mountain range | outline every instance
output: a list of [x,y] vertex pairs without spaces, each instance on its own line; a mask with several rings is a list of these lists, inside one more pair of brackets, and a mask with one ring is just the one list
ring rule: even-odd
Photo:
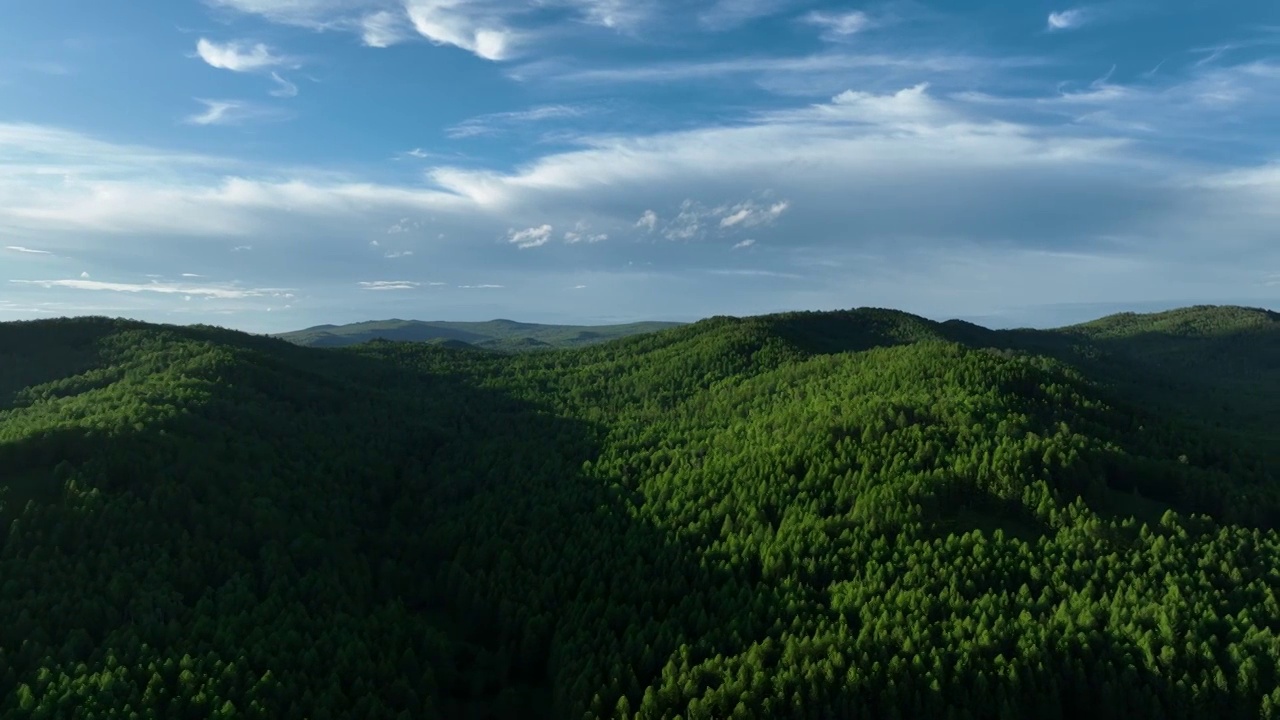
[[341,347],[376,340],[444,343],[459,348],[469,345],[480,348],[503,351],[518,351],[540,349],[578,347],[636,334],[676,327],[682,323],[664,322],[644,322],[614,325],[590,326],[536,324],[500,319],[483,322],[422,321],[393,319],[340,325],[321,325],[297,331],[282,333],[275,336],[300,345],[315,347]]
[[[375,339],[382,330],[325,327],[283,339],[206,326],[170,326],[94,317],[0,323],[0,653],[0,716],[113,718],[1072,718],[1280,718],[1280,314],[1256,308],[1202,306],[1149,315],[1123,314],[1056,330],[997,330],[877,308],[710,319],[651,331],[392,321],[412,342]],[[523,340],[581,345],[533,352],[477,352],[473,347]]]

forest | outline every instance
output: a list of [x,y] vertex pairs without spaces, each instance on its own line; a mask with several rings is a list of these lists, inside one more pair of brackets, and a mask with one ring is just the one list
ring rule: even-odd
[[1261,309],[1201,306],[1152,315],[1125,314],[1059,330],[996,330],[876,308],[709,320],[574,348],[518,353],[385,340],[325,349],[208,326],[168,326],[96,317],[0,323],[0,643],[0,718],[508,719],[933,718],[1280,718],[1280,315]]

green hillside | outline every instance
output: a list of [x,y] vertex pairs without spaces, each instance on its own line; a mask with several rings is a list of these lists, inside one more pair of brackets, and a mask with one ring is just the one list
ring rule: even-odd
[[214,328],[160,326],[95,318],[0,324],[0,638],[0,717],[169,718],[1010,718],[1280,718],[1280,486],[1274,481],[1280,337],[1275,313],[1239,308],[1194,308],[1152,316],[1123,315],[1056,331],[998,331],[878,309],[710,320],[587,346],[533,353],[478,352],[467,337],[322,349]]
[[578,347],[636,334],[653,332],[681,325],[669,322],[643,322],[615,325],[591,326],[551,325],[524,323],[501,319],[484,322],[411,321],[394,319],[341,325],[323,325],[276,336],[300,345],[316,347],[340,347],[362,343],[377,339],[415,342],[452,340],[490,349],[509,352],[522,350]]

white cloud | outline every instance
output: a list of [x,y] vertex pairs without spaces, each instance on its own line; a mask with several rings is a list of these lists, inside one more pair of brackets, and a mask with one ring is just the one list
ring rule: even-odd
[[295,84],[285,79],[275,72],[272,72],[270,76],[277,83],[277,87],[268,93],[273,96],[285,98],[294,97],[298,94],[298,88]]
[[867,29],[872,25],[870,17],[864,12],[860,11],[834,12],[812,11],[801,18],[804,22],[822,28],[824,38],[834,39],[847,37]]
[[51,252],[42,250],[34,249],[23,246],[11,246],[5,246],[5,250],[27,254],[52,255]]
[[587,286],[581,284],[579,285],[574,286],[570,289],[578,290],[587,288]]
[[421,35],[437,45],[451,45],[471,52],[481,58],[496,61],[510,57],[519,38],[515,31],[505,26],[504,21],[497,12],[487,11],[483,3],[467,2],[463,0],[406,0],[405,10],[414,29]]
[[90,274],[86,271],[84,271],[80,274],[80,278],[85,279],[90,279]]
[[[422,225],[421,221],[411,219],[406,217],[401,219],[386,229],[387,234],[402,234],[420,229]],[[376,239],[373,244],[377,244]]]
[[569,4],[577,8],[586,22],[612,29],[628,31],[648,20],[657,13],[659,3],[654,0],[567,0]]
[[413,250],[407,250],[403,251],[389,251],[384,254],[384,257],[390,259],[397,259],[414,255]]
[[729,209],[729,213],[720,220],[720,228],[728,228],[736,226],[751,227],[771,222],[777,218],[789,208],[789,201],[780,201],[764,207],[751,202],[741,203]]
[[232,248],[231,252],[241,252],[250,251],[254,248],[250,245],[240,245]]
[[[1164,258],[1160,262],[1227,268],[1231,258],[1250,257],[1252,267],[1280,267],[1273,243],[1280,183],[1264,169],[1211,172],[1183,152],[1205,138],[1192,123],[1221,127],[1223,115],[1211,105],[1189,101],[1213,90],[1233,90],[1238,98],[1228,115],[1252,120],[1234,128],[1248,131],[1274,103],[1276,79],[1262,70],[1203,68],[1191,79],[1122,86],[1112,80],[1039,99],[1021,94],[986,102],[911,85],[876,94],[859,87],[820,104],[739,117],[722,124],[641,135],[584,136],[570,151],[555,151],[509,169],[439,166],[428,169],[426,180],[382,185],[349,173],[191,157],[158,149],[116,146],[62,130],[0,127],[0,227],[28,244],[81,258],[102,278],[136,257],[164,253],[163,263],[196,263],[213,277],[240,277],[259,285],[314,283],[312,298],[340,285],[355,295],[355,280],[388,272],[382,252],[366,252],[366,241],[404,218],[430,218],[432,245],[464,271],[521,290],[540,273],[564,272],[544,288],[554,296],[601,263],[619,269],[632,259],[654,278],[676,266],[700,273],[699,264],[748,237],[769,249],[769,271],[791,273],[801,251],[837,264],[804,268],[816,294],[824,276],[845,289],[835,278],[908,266],[933,253],[959,263],[957,248],[969,248],[990,268],[1005,268],[998,255],[1025,246]],[[611,240],[584,252],[519,254],[512,246],[552,239],[552,227],[582,236],[607,234]],[[1122,126],[1079,123],[1076,118],[1098,109],[1154,127],[1152,140]],[[714,239],[714,246],[627,242],[651,232],[676,239]],[[1009,296],[992,274],[974,291],[991,302]],[[797,289],[768,301],[807,307],[819,301]],[[231,244],[252,242],[260,250],[251,257],[225,254]],[[741,276],[701,276],[700,282],[727,288]],[[655,281],[628,297],[669,296]],[[587,279],[593,288],[613,294],[621,282]],[[1035,259],[1036,280],[1048,279],[1053,263]],[[1255,286],[1260,276],[1252,274],[1222,287]],[[936,270],[954,292],[962,278]],[[300,250],[324,262],[299,263]],[[1077,287],[1092,286],[1086,275],[1076,274]],[[1158,280],[1143,276],[1142,287],[1156,289]],[[886,258],[878,264],[861,260],[862,254]],[[1057,297],[1069,299],[1071,289],[1061,284]],[[574,226],[579,218],[589,218],[591,229]],[[1183,143],[1169,129],[1187,130]]]
[[365,290],[377,291],[398,290],[413,290],[421,285],[417,282],[399,280],[401,281],[365,281],[357,283],[359,288]]
[[504,285],[496,284],[477,284],[473,285],[459,285],[458,288],[465,289],[500,289],[504,288]]
[[236,111],[243,107],[241,103],[234,101],[217,101],[198,99],[206,108],[204,112],[191,115],[187,117],[187,122],[200,125],[222,124],[231,121]]
[[1076,29],[1087,23],[1090,19],[1089,13],[1083,8],[1075,8],[1062,11],[1052,12],[1048,15],[1047,22],[1047,26],[1050,31],[1056,31]]
[[[1217,137],[1225,121],[1233,125],[1264,124],[1275,121],[1278,108],[1274,99],[1280,91],[1280,66],[1259,62],[1227,67],[1207,67],[1197,70],[1180,82],[1146,75],[1143,81],[1127,85],[1116,84],[1107,74],[1080,90],[1060,92],[1049,97],[1003,97],[977,93],[960,93],[951,97],[966,103],[1006,108],[1019,112],[1031,111],[1040,115],[1039,122],[1055,124],[1064,116],[1073,124],[1096,127],[1123,134],[1157,136],[1165,142],[1194,142],[1201,146],[1208,138]],[[1276,70],[1276,75],[1269,75],[1267,70]]]
[[58,288],[93,291],[103,291],[127,293],[149,293],[169,295],[177,294],[222,299],[237,299],[261,297],[282,297],[290,290],[282,288],[243,288],[232,284],[199,286],[154,281],[142,284],[105,282],[82,279],[65,279],[63,280],[10,280],[12,284],[43,287],[47,289]]
[[508,234],[508,241],[521,249],[532,248],[542,246],[548,242],[553,229],[549,223],[517,231],[511,230]]
[[273,22],[324,31],[331,30],[353,32],[367,47],[384,48],[397,44],[417,34],[437,44],[460,47],[487,59],[501,59],[506,53],[514,35],[502,22],[503,13],[491,2],[472,0],[205,0],[211,4],[244,13],[259,15]]
[[354,19],[362,18],[367,14],[397,3],[390,3],[386,0],[204,0],[209,4],[243,13],[259,15],[274,22],[315,29],[337,29],[346,27]]
[[582,69],[545,64],[533,64],[512,72],[517,79],[537,79],[564,82],[606,84],[627,83],[664,83],[724,78],[740,75],[758,75],[781,78],[782,83],[816,75],[829,74],[837,76],[846,87],[855,80],[849,76],[862,70],[867,81],[883,78],[886,73],[939,74],[959,74],[971,77],[983,73],[1044,64],[1042,59],[1011,56],[988,58],[973,55],[930,53],[910,54],[825,52],[800,56],[746,56],[723,60],[693,60]]
[[736,243],[731,248],[735,250],[748,248],[756,244],[756,239],[745,239]]
[[204,276],[199,274],[191,273],[183,273],[180,275],[184,278],[203,278]]
[[205,126],[218,125],[233,125],[255,119],[281,119],[284,115],[275,109],[261,107],[241,100],[215,100],[196,98],[196,101],[204,105],[203,111],[185,117],[186,123]]
[[196,51],[198,56],[212,67],[237,72],[251,72],[280,66],[290,61],[273,53],[269,47],[261,43],[251,45],[241,42],[232,42],[221,44],[202,38],[197,41]]
[[406,37],[405,26],[405,17],[401,14],[383,10],[368,14],[361,18],[359,22],[362,42],[368,47],[385,48],[403,41]]
[[533,20],[531,10],[549,7],[570,9],[577,17],[575,25],[600,26],[620,31],[629,31],[655,14],[658,0],[539,0],[535,3],[509,3],[502,0],[206,0],[210,5],[261,16],[273,22],[325,31],[332,30],[356,33],[368,47],[387,47],[404,41],[415,32],[436,43],[464,48],[487,60],[505,57],[516,40],[563,33],[564,27],[552,31],[545,27],[520,30],[512,29],[516,22]]
[[663,232],[663,236],[670,240],[688,240],[700,235],[703,220],[712,214],[690,199],[685,199],[680,206],[680,211],[675,218],[667,223]]
[[707,271],[709,274],[725,276],[754,277],[768,277],[792,279],[801,279],[804,277],[799,274],[760,269],[712,269]]
[[564,234],[564,241],[568,244],[574,244],[582,242],[591,243],[595,243],[607,240],[609,236],[607,233],[590,233],[577,230],[575,231],[569,231]]
[[454,139],[493,134],[509,129],[517,124],[538,122],[547,120],[580,117],[588,112],[583,108],[567,105],[543,105],[525,110],[493,113],[469,119],[450,128],[446,132],[447,136]]

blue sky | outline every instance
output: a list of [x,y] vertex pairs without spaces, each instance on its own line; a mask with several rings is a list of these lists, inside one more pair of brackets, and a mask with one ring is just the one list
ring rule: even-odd
[[0,32],[0,320],[94,313],[271,331],[387,317],[592,323],[866,306],[894,307],[936,318],[964,317],[993,326],[1064,324],[1119,310],[1149,310],[1199,302],[1280,306],[1280,5],[1269,0],[1067,3],[1042,1],[836,3],[794,0],[146,0],[128,3],[47,0],[5,10]]

